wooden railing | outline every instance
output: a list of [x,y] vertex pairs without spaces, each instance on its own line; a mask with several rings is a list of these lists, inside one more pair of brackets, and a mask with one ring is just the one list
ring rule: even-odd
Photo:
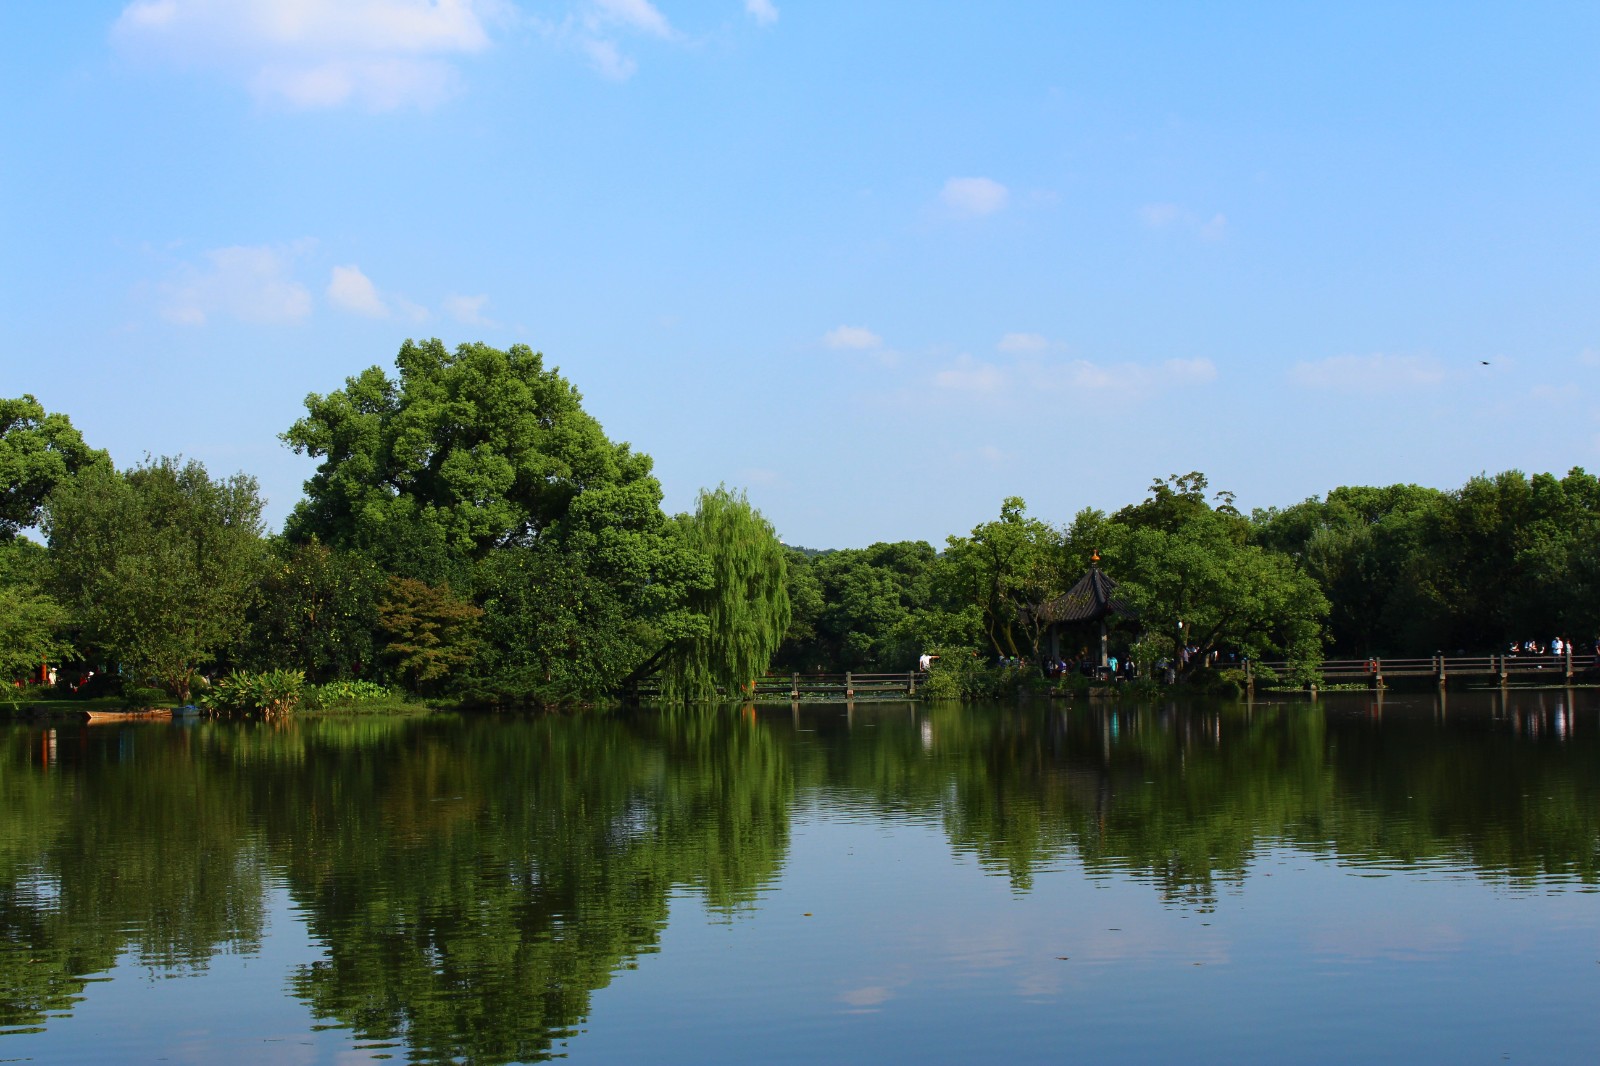
[[[928,674],[918,671],[891,673],[862,673],[848,672],[840,674],[804,673],[770,674],[756,680],[751,688],[742,692],[721,694],[730,699],[775,699],[837,701],[893,701],[914,698],[920,685],[926,682]],[[640,685],[639,694],[643,699],[659,695],[659,686],[650,683]]]
[[[1324,661],[1317,673],[1323,683],[1365,682],[1380,688],[1387,678],[1430,678],[1444,684],[1450,677],[1488,677],[1504,683],[1512,678],[1541,679],[1565,683],[1582,674],[1600,669],[1600,659],[1595,654],[1566,652],[1560,655],[1433,656],[1425,658],[1379,658]],[[1292,663],[1265,661],[1246,664],[1247,679],[1254,683],[1266,671],[1282,679],[1293,676],[1298,668]]]

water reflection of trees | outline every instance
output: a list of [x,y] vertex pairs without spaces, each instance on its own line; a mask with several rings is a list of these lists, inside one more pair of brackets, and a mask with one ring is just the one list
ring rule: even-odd
[[[112,747],[96,742],[85,728],[44,733],[16,731],[0,733],[0,932],[0,1028],[36,1026],[82,997],[86,975],[102,972],[128,953],[140,964],[160,969],[202,968],[218,950],[249,951],[258,947],[263,925],[261,850],[244,807],[231,799],[232,773],[191,759],[184,746],[158,734],[127,734]],[[30,762],[47,763],[52,751],[77,772],[25,772]]]
[[1148,880],[1164,897],[1204,905],[1269,849],[1286,846],[1346,862],[1395,866],[1442,862],[1515,883],[1600,879],[1600,727],[1553,697],[1526,696],[1468,711],[1339,704],[1208,708],[1087,706],[869,708],[532,719],[311,721],[280,728],[211,723],[191,728],[84,729],[0,732],[0,1028],[37,1027],[84,995],[85,981],[127,956],[156,968],[202,967],[215,951],[252,951],[262,935],[267,884],[284,884],[322,954],[295,972],[290,987],[314,1012],[370,1041],[404,1043],[413,1057],[491,1062],[542,1058],[587,1015],[591,994],[656,946],[675,894],[688,889],[716,913],[738,914],[781,872],[796,800],[940,825],[953,848],[1027,892],[1042,871],[1076,861],[1091,873]]
[[595,717],[514,722],[311,722],[280,729],[209,724],[186,730],[74,731],[82,746],[35,750],[40,733],[4,733],[0,861],[0,1028],[36,1027],[80,998],[87,980],[131,950],[153,967],[202,966],[216,950],[252,949],[261,934],[266,883],[282,879],[324,955],[295,972],[290,987],[317,1015],[350,1027],[365,1041],[404,1041],[416,1058],[491,1062],[541,1058],[585,1017],[590,994],[656,943],[674,887],[691,886],[716,910],[737,910],[777,873],[787,844],[789,782],[782,746],[749,721],[708,713],[645,726]]
[[887,714],[840,742],[818,729],[818,742],[826,744],[829,788],[887,811],[921,806],[939,811],[952,845],[1027,890],[1038,872],[1074,857],[1092,873],[1125,872],[1154,882],[1168,898],[1205,903],[1223,882],[1238,881],[1264,849],[1285,845],[1347,862],[1401,866],[1444,862],[1515,882],[1561,879],[1600,882],[1600,777],[1593,773],[1600,737],[1576,728],[1571,696],[1516,694],[1456,701],[1457,714],[1433,697],[1418,703],[1350,703],[1196,707],[1120,705],[986,709],[955,705],[926,709],[919,725]]

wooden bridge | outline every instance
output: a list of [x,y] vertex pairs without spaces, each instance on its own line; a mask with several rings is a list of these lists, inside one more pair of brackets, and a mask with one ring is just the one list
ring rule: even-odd
[[[1442,685],[1454,677],[1485,678],[1505,686],[1514,679],[1555,684],[1570,684],[1579,676],[1600,671],[1600,658],[1592,653],[1573,653],[1570,649],[1559,655],[1535,654],[1410,658],[1326,660],[1319,671],[1322,684],[1360,682],[1381,689],[1389,678],[1428,678]],[[1286,662],[1247,662],[1245,666],[1247,686],[1266,681],[1266,675],[1281,678],[1293,676],[1296,666]]]

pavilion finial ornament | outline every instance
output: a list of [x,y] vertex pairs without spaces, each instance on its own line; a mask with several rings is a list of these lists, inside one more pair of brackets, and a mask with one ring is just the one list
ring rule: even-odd
[[1091,559],[1091,563],[1097,566],[1100,561],[1101,557],[1097,549],[1092,551]]

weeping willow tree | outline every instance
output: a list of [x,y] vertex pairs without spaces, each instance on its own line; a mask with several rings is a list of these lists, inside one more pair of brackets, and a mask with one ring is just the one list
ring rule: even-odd
[[662,697],[677,702],[713,700],[719,688],[729,694],[748,689],[766,670],[790,623],[791,609],[787,591],[785,551],[770,523],[749,503],[743,491],[735,493],[721,486],[715,491],[701,490],[695,514],[677,517],[686,543],[710,562],[711,582],[690,593],[690,609],[705,620],[704,627],[675,641],[664,655],[660,674]]

